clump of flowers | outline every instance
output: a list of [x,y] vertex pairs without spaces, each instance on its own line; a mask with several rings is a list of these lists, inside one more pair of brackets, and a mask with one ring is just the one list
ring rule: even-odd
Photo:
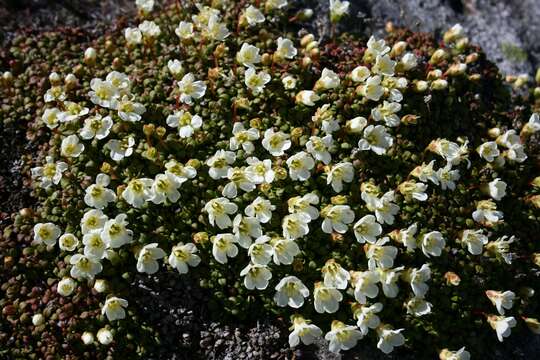
[[[248,2],[240,8],[233,1],[207,2],[166,9],[162,14],[153,14],[154,1],[136,1],[142,17],[138,28],[124,28],[123,35],[79,54],[80,66],[63,84],[53,77],[42,96],[37,126],[50,135],[50,148],[32,170],[33,185],[40,200],[39,219],[34,225],[34,246],[64,259],[63,269],[51,284],[61,296],[69,297],[79,289],[98,288],[100,320],[80,336],[83,343],[107,346],[122,341],[133,301],[123,281],[134,273],[154,274],[167,271],[200,279],[233,315],[257,303],[256,316],[273,313],[291,317],[290,347],[310,344],[320,337],[326,339],[332,352],[347,351],[365,340],[386,354],[403,347],[445,359],[468,359],[470,352],[481,352],[483,338],[503,341],[514,330],[535,324],[537,280],[530,269],[538,264],[539,245],[533,242],[538,226],[538,179],[531,176],[537,169],[528,152],[531,136],[540,129],[537,114],[529,110],[518,116],[531,118],[515,127],[498,94],[483,94],[483,80],[504,92],[504,86],[478,49],[471,46],[458,25],[444,35],[444,48],[405,30],[393,30],[386,39],[371,37],[366,41],[347,34],[320,42],[304,30],[298,34],[280,31],[289,14],[287,1]],[[348,1],[330,1],[330,19],[334,24],[349,12]],[[471,340],[469,333],[483,334]]]

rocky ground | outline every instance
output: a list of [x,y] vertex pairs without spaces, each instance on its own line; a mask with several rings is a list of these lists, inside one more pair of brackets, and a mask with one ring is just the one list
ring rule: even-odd
[[[135,306],[148,316],[148,321],[161,325],[164,341],[163,351],[152,355],[152,359],[258,359],[412,359],[406,353],[387,357],[370,347],[360,348],[353,354],[338,356],[327,352],[324,342],[317,346],[303,347],[293,352],[288,349],[285,322],[276,321],[242,325],[219,322],[209,314],[205,307],[208,296],[193,284],[163,274],[158,277],[140,277],[133,282],[134,298],[141,299]],[[381,32],[388,20],[418,30],[439,33],[456,23],[461,23],[474,42],[480,44],[489,56],[506,74],[532,73],[540,63],[540,24],[537,20],[540,16],[540,0],[507,1],[483,0],[352,0],[351,15],[339,28],[343,30],[365,33]],[[0,0],[0,43],[4,45],[8,43],[13,33],[22,31],[30,33],[74,26],[81,27],[90,40],[111,26],[120,26],[130,21],[134,13],[133,0],[80,0],[76,2],[65,0]],[[0,227],[10,212],[32,204],[20,171],[20,155],[33,151],[25,143],[25,131],[16,125],[4,129],[0,123],[0,143],[4,149],[0,154]],[[493,354],[486,354],[485,359],[530,359],[540,352],[540,341],[513,337],[499,349],[494,349]],[[327,18],[327,1],[305,0],[305,4],[315,10],[316,26],[313,30],[321,37],[329,36],[330,28]],[[171,348],[179,349],[172,355]],[[195,355],[192,349],[199,349]]]

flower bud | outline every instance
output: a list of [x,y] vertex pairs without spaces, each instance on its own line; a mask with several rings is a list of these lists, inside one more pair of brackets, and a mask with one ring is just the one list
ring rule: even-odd
[[100,344],[105,345],[109,345],[113,340],[113,335],[111,331],[109,329],[105,328],[101,328],[97,333],[97,338]]
[[469,46],[469,40],[467,37],[463,37],[456,42],[456,48],[460,53],[466,50]]
[[2,81],[7,85],[11,84],[14,78],[11,72],[7,71],[5,71],[2,75]]
[[49,81],[53,86],[58,85],[61,81],[61,79],[58,73],[54,72],[52,72],[49,76]]
[[446,59],[447,55],[447,53],[442,49],[437,49],[433,54],[430,59],[429,62],[434,65],[436,65],[440,63]]
[[104,161],[100,168],[101,173],[110,174],[112,170],[112,166],[108,163]]
[[34,326],[38,326],[42,325],[45,321],[45,317],[41,314],[34,314],[32,318],[32,323]]
[[420,117],[416,115],[412,114],[405,114],[401,119],[401,123],[405,125],[412,125],[417,124],[417,121]]
[[143,125],[143,133],[147,136],[149,137],[150,136],[154,133],[155,129],[155,125],[153,124],[147,124]]
[[455,64],[451,65],[447,71],[447,74],[450,76],[457,76],[462,75],[466,72],[467,68],[467,65],[463,63],[457,63],[459,64]]
[[535,318],[522,317],[526,324],[529,329],[535,334],[540,334],[540,321]]
[[315,36],[312,34],[308,34],[303,36],[300,42],[300,45],[303,47],[305,47],[310,43],[315,40]]
[[302,63],[302,67],[306,68],[312,64],[312,59],[309,57],[305,56],[304,58],[303,56]]
[[308,52],[316,48],[318,48],[319,43],[317,43],[319,42],[314,40],[312,41],[305,46],[307,47],[305,47],[307,52]]
[[433,81],[431,85],[431,89],[436,90],[443,90],[447,88],[448,87],[448,83],[446,80],[442,79],[438,79],[438,80]]
[[527,199],[532,205],[538,209],[540,209],[540,195],[533,195]]
[[390,54],[391,57],[397,57],[402,55],[406,49],[408,44],[404,41],[400,41],[396,43],[395,43],[392,48]]
[[343,205],[347,204],[348,200],[348,197],[345,195],[337,195],[332,197],[331,198],[331,203],[334,205]]
[[78,79],[74,74],[70,73],[65,77],[64,82],[67,88],[70,89],[77,87],[78,83]]
[[540,68],[538,68],[535,75],[535,79],[536,83],[540,85]]
[[85,345],[89,345],[94,343],[94,337],[93,333],[86,331],[81,335],[81,339],[82,341]]
[[202,165],[201,161],[198,159],[191,159],[187,161],[186,165],[189,166],[190,166],[196,169],[199,169]]
[[535,177],[532,181],[531,184],[531,185],[536,188],[540,188],[540,176]]
[[459,285],[461,280],[459,276],[456,273],[449,271],[444,274],[444,277],[448,285],[458,286]]
[[296,17],[299,21],[308,21],[312,17],[314,12],[313,11],[311,8],[301,9],[297,14]]
[[479,56],[478,53],[475,52],[468,55],[467,56],[465,62],[467,64],[476,63],[474,62],[478,61]]
[[84,62],[89,65],[91,65],[95,64],[97,56],[97,53],[95,49],[91,47],[90,47],[86,49],[84,53]]
[[414,90],[419,93],[422,93],[426,91],[429,87],[429,86],[428,82],[424,81],[420,80],[422,81],[416,81],[414,84]]
[[104,293],[108,288],[108,284],[106,280],[102,279],[96,279],[94,283],[94,289],[99,293]]

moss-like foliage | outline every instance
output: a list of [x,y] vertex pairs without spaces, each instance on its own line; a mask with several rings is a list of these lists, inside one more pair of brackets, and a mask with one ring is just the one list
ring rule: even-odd
[[[291,347],[319,336],[328,338],[331,351],[345,350],[363,341],[383,351],[412,352],[419,358],[463,356],[462,346],[475,357],[487,353],[498,339],[530,328],[538,334],[538,290],[539,177],[530,139],[540,123],[527,99],[515,97],[494,66],[477,47],[470,45],[458,25],[447,32],[439,45],[430,35],[392,28],[386,39],[365,39],[345,33],[320,41],[301,29],[310,12],[279,6],[279,2],[218,1],[196,6],[180,2],[157,13],[140,13],[138,28],[116,29],[87,45],[79,33],[53,33],[17,38],[3,57],[12,72],[4,74],[0,115],[4,128],[24,128],[35,151],[23,158],[37,204],[35,209],[23,209],[3,231],[2,318],[0,342],[7,344],[0,352],[10,358],[64,358],[147,357],[160,346],[159,332],[138,309],[129,287],[137,273],[171,272],[192,279],[212,295],[207,307],[218,317],[247,323],[270,317],[292,319]],[[332,22],[344,16],[334,1]]]

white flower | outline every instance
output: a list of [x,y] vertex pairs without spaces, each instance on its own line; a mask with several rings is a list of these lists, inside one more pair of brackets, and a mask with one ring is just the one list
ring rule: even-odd
[[271,128],[265,131],[264,136],[262,143],[263,147],[273,156],[282,156],[291,146],[291,141],[289,140],[290,136],[280,131],[276,132]]
[[100,210],[93,209],[86,212],[83,216],[80,223],[81,225],[81,231],[83,235],[97,230],[101,231],[105,225],[108,219],[106,215]]
[[397,281],[399,278],[399,273],[404,267],[397,267],[399,268],[389,269],[377,268],[377,270],[384,295],[389,298],[393,298],[396,297],[399,291],[399,287],[397,285]]
[[293,59],[297,54],[297,50],[294,46],[293,42],[289,39],[281,37],[279,37],[277,41],[277,49],[275,53],[275,54],[279,58],[284,59]]
[[415,236],[417,231],[417,223],[415,223],[411,225],[406,229],[400,229],[397,235],[397,241],[401,243],[405,246],[407,250],[412,251],[417,248],[417,241]]
[[61,112],[58,108],[54,107],[56,108],[51,108],[45,109],[45,110],[41,118],[43,122],[49,129],[53,129],[59,126],[61,116]]
[[46,103],[56,101],[63,102],[66,98],[66,94],[63,87],[61,86],[53,86],[49,89],[48,89],[44,96],[44,100]]
[[280,238],[272,240],[273,248],[273,260],[276,265],[289,265],[293,263],[294,257],[300,253],[300,249],[294,240]]
[[109,140],[105,146],[107,148],[110,150],[110,155],[113,160],[118,162],[127,157],[131,156],[133,152],[133,147],[135,143],[134,137],[130,136],[121,140],[113,139]]
[[514,161],[519,163],[523,162],[527,159],[527,155],[525,154],[523,145],[521,144],[516,144],[509,148],[504,154],[509,160]]
[[366,215],[356,222],[353,228],[354,232],[356,238],[359,243],[368,243],[373,244],[377,241],[377,237],[382,234],[382,227],[376,220],[375,216],[370,214]]
[[177,188],[181,185],[176,181],[176,177],[170,173],[165,173],[163,174],[157,174],[151,186],[151,191],[150,189],[151,197],[149,200],[156,204],[162,204],[167,200],[172,203],[176,203],[180,197],[180,194]]
[[316,207],[311,205],[317,205],[319,202],[319,197],[314,193],[309,193],[301,197],[297,196],[289,199],[287,203],[288,203],[288,211],[291,213],[296,213],[301,215],[307,218],[307,222],[317,219],[319,216],[319,212]]
[[175,29],[175,34],[181,39],[187,39],[192,38],[194,34],[193,29],[193,25],[191,22],[181,21],[177,27]]
[[160,28],[155,22],[146,20],[137,26],[145,38],[146,37],[153,38],[158,36],[162,33]]
[[296,86],[297,80],[294,76],[290,75],[288,75],[283,78],[282,79],[282,83],[285,89],[290,90],[295,88]]
[[316,101],[318,101],[320,98],[314,91],[310,90],[302,90],[297,94],[295,98],[297,103],[300,103],[307,106],[314,106]]
[[455,182],[460,178],[459,170],[452,170],[452,163],[448,163],[443,167],[436,171],[437,179],[441,187],[444,191],[446,189],[455,190],[456,186]]
[[88,206],[93,207],[98,209],[102,209],[106,207],[110,202],[114,202],[116,199],[116,195],[114,191],[107,188],[110,182],[110,177],[105,174],[101,173],[97,175],[95,184],[90,185],[85,192],[84,201]]
[[179,99],[184,103],[190,105],[193,103],[192,99],[198,99],[202,98],[205,94],[206,90],[206,84],[202,81],[195,81],[195,76],[191,73],[187,73],[189,74],[184,75],[181,81],[178,82],[178,87],[181,94]]
[[135,3],[138,9],[143,12],[146,13],[148,13],[152,11],[154,6],[154,0],[136,0]]
[[133,101],[128,95],[124,95],[121,100],[117,102],[116,106],[118,113],[118,115],[122,120],[132,122],[136,122],[140,121],[142,117],[141,115],[146,112],[146,108],[143,104]]
[[250,26],[254,26],[265,21],[265,17],[259,9],[258,9],[252,5],[250,5],[245,9],[244,14],[245,18],[247,22]]
[[165,165],[166,170],[165,173],[174,176],[176,182],[181,185],[189,179],[194,178],[197,174],[197,170],[193,167],[189,165],[185,166],[173,159],[168,161]]
[[237,62],[247,67],[253,67],[261,61],[261,57],[259,53],[260,50],[256,47],[247,43],[243,43],[243,44],[239,51],[236,55]]
[[289,174],[292,180],[306,181],[311,175],[311,170],[315,167],[315,162],[311,156],[305,152],[302,151],[295,154],[288,158],[286,162],[289,168]]
[[222,41],[230,35],[230,33],[227,28],[225,24],[220,22],[217,14],[214,14],[209,17],[207,25],[204,32],[205,36],[212,40]]
[[256,149],[252,141],[259,139],[259,130],[252,128],[246,130],[242,122],[235,122],[232,131],[233,137],[230,138],[230,146],[229,144],[231,150],[238,150],[241,146],[244,151],[248,154],[252,153]]
[[62,112],[59,116],[61,122],[73,122],[77,120],[82,116],[89,114],[89,109],[80,105],[79,103],[69,101],[65,101],[64,104],[66,111]]
[[408,279],[410,282],[411,287],[415,296],[419,298],[423,298],[428,291],[429,287],[426,283],[431,277],[431,270],[428,264],[424,264],[419,268],[412,268],[409,274]]
[[413,180],[409,181],[402,182],[398,187],[398,189],[403,196],[404,196],[407,201],[414,199],[420,201],[425,201],[428,199],[428,195],[424,192],[427,190],[427,185],[423,183],[419,182],[418,183]]
[[500,154],[500,152],[495,141],[490,141],[480,145],[476,150],[480,156],[484,159],[489,162],[493,162]]
[[389,102],[385,100],[382,105],[380,105],[372,109],[371,114],[372,118],[376,121],[384,121],[387,126],[392,127],[397,127],[400,123],[400,119],[397,114],[401,109],[401,105],[397,102]]
[[398,250],[396,247],[388,245],[387,246],[383,246],[389,242],[389,237],[384,237],[379,239],[373,244],[366,245],[366,256],[368,259],[368,266],[370,270],[374,270],[376,268],[381,268],[388,269],[392,267],[394,263],[395,257],[397,256]]
[[[393,191],[388,191],[380,199],[376,199],[375,204],[375,215],[379,223],[393,225],[395,216],[400,210],[399,206],[393,203],[395,196]],[[368,203],[368,208],[370,207]]]
[[532,113],[527,123],[524,125],[522,135],[523,133],[527,134],[531,134],[540,131],[540,115],[537,113]]
[[103,345],[108,345],[113,341],[113,337],[112,333],[109,329],[105,328],[100,328],[102,329],[99,329],[96,335],[97,338],[99,343]]
[[85,119],[83,128],[79,131],[81,138],[87,140],[95,138],[99,140],[106,138],[109,134],[113,124],[113,122],[110,116],[103,117],[97,113],[95,116],[89,117]]
[[352,163],[348,162],[343,162],[335,165],[331,168],[328,174],[327,179],[327,184],[331,184],[334,191],[340,193],[343,189],[343,182],[349,183],[352,182],[354,175],[354,169]]
[[514,254],[510,252],[510,244],[515,241],[514,235],[509,238],[505,235],[495,241],[488,243],[486,247],[491,251],[502,258],[507,264],[511,264]]
[[[237,239],[238,244],[246,249],[249,248],[251,249],[250,245],[252,244],[252,238],[259,240],[260,238],[259,244],[265,243],[261,238],[266,238],[262,236],[262,228],[259,221],[253,217],[247,217],[237,214],[233,221],[233,232]],[[251,259],[255,263],[260,263],[265,265],[269,262],[272,255],[270,253],[265,257],[266,263],[261,259],[257,257],[257,259]],[[271,248],[268,244],[267,249]],[[255,251],[256,255],[260,252]]]
[[127,28],[125,29],[124,30],[124,36],[127,44],[130,46],[136,45],[141,43],[142,41],[142,35],[141,31],[137,28]]
[[348,13],[350,4],[349,1],[331,0],[329,0],[330,15],[331,21],[331,22],[335,23],[339,21],[341,17]]
[[408,71],[415,68],[417,66],[418,62],[417,58],[415,54],[410,52],[406,52],[402,57],[400,61],[401,67],[404,71]]
[[56,240],[60,237],[61,233],[61,229],[56,225],[50,222],[48,223],[39,223],[35,225],[33,229],[34,235],[34,242],[38,244],[43,243],[49,246],[53,246],[56,244]]
[[469,352],[465,350],[465,347],[463,347],[456,351],[451,351],[447,349],[442,349],[439,355],[439,356],[441,360],[470,360],[471,357]]
[[362,94],[367,98],[374,101],[379,101],[386,89],[381,85],[381,78],[378,74],[374,76],[370,76],[366,81],[365,84],[362,88]]
[[332,159],[329,150],[333,143],[332,135],[327,135],[321,138],[317,136],[311,136],[309,141],[306,144],[306,148],[307,152],[311,154],[317,161],[321,161],[326,165],[330,163]]
[[236,159],[236,156],[234,152],[222,150],[218,150],[214,155],[207,159],[206,163],[209,168],[209,176],[216,180],[222,178],[226,178],[228,175],[229,169],[231,169],[230,165],[234,163]]
[[301,280],[294,276],[287,276],[282,279],[275,287],[276,292],[274,296],[274,300],[278,306],[282,307],[289,306],[293,308],[300,308],[304,303],[304,298],[307,298],[309,295],[309,289],[303,284]]
[[214,257],[219,263],[224,264],[228,262],[228,257],[234,258],[238,253],[238,249],[235,244],[237,241],[236,237],[232,234],[228,233],[216,235],[212,240],[213,244],[212,253]]
[[386,55],[380,55],[376,57],[375,65],[373,66],[372,71],[374,73],[387,76],[393,76],[395,70],[396,62],[392,60],[388,54],[384,54]]
[[440,232],[436,231],[431,231],[431,232],[424,234],[422,238],[421,244],[421,248],[424,255],[428,257],[433,256],[441,256],[442,250],[445,246],[445,240]]
[[324,278],[324,285],[327,287],[331,287],[343,290],[347,288],[348,282],[350,280],[350,276],[349,272],[342,267],[333,259],[331,259],[326,262],[321,271],[322,271]]
[[364,66],[358,66],[352,70],[351,73],[351,79],[355,82],[364,82],[371,74],[371,73],[368,67]]
[[233,198],[237,197],[239,188],[246,192],[251,192],[256,188],[256,184],[251,177],[251,173],[245,168],[239,168],[235,167],[228,170],[227,177],[230,181],[230,182],[226,184],[222,191],[222,195],[229,198]]
[[70,135],[62,140],[61,149],[61,154],[66,157],[77,157],[83,152],[85,148],[84,144],[80,143],[77,135]]
[[124,308],[128,307],[128,301],[124,299],[114,296],[107,298],[101,310],[101,314],[106,316],[109,321],[119,320],[120,319],[124,319],[126,314]]
[[171,115],[168,116],[166,121],[169,126],[174,128],[178,127],[179,133],[180,138],[188,138],[192,136],[194,132],[202,126],[202,118],[198,115],[192,115],[189,111],[180,110]]
[[45,189],[49,187],[53,184],[57,184],[61,181],[62,177],[62,173],[68,169],[68,165],[64,162],[54,162],[52,156],[46,156],[46,163],[40,167],[31,168],[32,178],[39,178],[41,181],[40,185]]
[[309,232],[309,224],[308,226],[309,219],[306,215],[295,213],[285,216],[283,219],[282,225],[283,235],[286,239],[294,240],[301,237],[306,236]]
[[254,95],[258,94],[262,92],[266,84],[271,81],[271,77],[266,71],[261,71],[257,73],[253,67],[249,67],[245,72],[245,85],[251,90]]
[[266,265],[254,264],[249,264],[241,271],[240,275],[244,277],[244,285],[247,289],[251,290],[255,289],[262,290],[266,289],[270,280],[272,276],[271,272]]
[[254,217],[262,223],[268,223],[272,217],[272,213],[276,208],[270,201],[259,196],[253,200],[245,209],[245,214],[250,217]]
[[464,230],[460,241],[466,245],[469,252],[474,255],[478,255],[482,254],[484,244],[485,246],[488,242],[488,237],[482,233],[481,229],[477,230]]
[[499,201],[506,195],[507,184],[505,182],[498,178],[497,178],[490,182],[489,182],[488,186],[489,194],[494,200]]
[[473,212],[472,216],[475,221],[481,223],[497,223],[503,219],[503,213],[497,210],[496,204],[491,200],[483,200],[478,202],[477,209]]
[[140,251],[137,260],[137,272],[143,272],[149,274],[153,274],[157,272],[159,267],[157,260],[164,258],[166,255],[165,251],[158,247],[158,243],[152,243],[144,246]]
[[388,354],[392,352],[394,348],[402,345],[405,343],[405,339],[401,332],[405,329],[400,329],[394,330],[385,326],[381,326],[377,329],[377,333],[379,337],[378,341],[377,346],[380,350],[386,354]]
[[[249,245],[248,251],[248,255],[249,255],[253,264],[262,265],[267,265],[272,258],[273,254],[273,247],[269,243],[271,237],[264,235],[260,235],[253,244]],[[249,239],[250,244],[252,239]],[[238,237],[239,236],[235,234]]]
[[119,214],[113,219],[111,219],[106,222],[101,233],[102,238],[109,247],[114,248],[118,248],[126,244],[131,242],[133,238],[133,234],[132,230],[127,229],[128,222],[126,221],[127,215],[125,214]]
[[[117,96],[129,94],[129,90],[131,86],[131,82],[128,76],[124,73],[122,73],[117,71],[113,71],[106,75],[106,81],[111,84],[116,91]],[[113,102],[113,109],[115,104],[117,102]],[[116,95],[114,99],[116,101]]]
[[75,289],[77,285],[76,281],[69,277],[64,278],[58,282],[57,287],[57,293],[63,296],[68,296],[72,294]]
[[333,320],[331,327],[331,330],[325,335],[325,339],[329,341],[329,350],[334,353],[338,353],[342,350],[348,350],[356,346],[357,342],[363,337],[362,333],[358,330],[356,326],[347,325],[337,320]]
[[152,186],[154,182],[152,179],[144,178],[134,179],[129,182],[127,186],[122,193],[122,197],[127,203],[136,208],[141,208],[145,203],[145,202],[150,200],[154,195],[152,191]]
[[380,324],[380,319],[376,314],[380,312],[383,308],[382,303],[376,303],[370,306],[364,305],[357,306],[353,305],[353,313],[354,317],[357,321],[357,325],[363,336],[368,335],[369,329],[373,329],[377,328]]
[[300,341],[305,345],[309,345],[313,343],[317,338],[321,337],[322,333],[321,329],[315,325],[311,324],[309,320],[306,320],[300,316],[297,315],[293,317],[293,324],[290,330],[294,330],[289,334],[289,344],[291,348],[299,345]]
[[70,271],[70,275],[74,278],[79,279],[93,279],[95,275],[102,271],[102,265],[97,261],[84,255],[77,254],[70,257],[70,263],[72,266]]
[[498,340],[502,343],[504,338],[510,336],[511,332],[511,328],[515,327],[517,323],[514,317],[506,317],[502,316],[490,315],[487,319],[490,325],[496,332]]
[[245,160],[249,165],[246,169],[250,177],[254,183],[259,184],[266,183],[268,184],[273,182],[275,178],[275,172],[272,168],[272,161],[269,159],[265,159],[261,161],[255,157],[251,157]]
[[[433,160],[427,164],[423,163],[422,165],[416,167],[410,174],[418,179],[423,182],[431,181],[434,185],[439,185],[439,177],[437,173],[434,169],[435,160]],[[447,180],[450,180],[454,176],[451,172]],[[443,173],[447,170],[441,170],[441,176]],[[451,169],[451,165],[447,169]],[[447,187],[450,184],[446,184]]]
[[266,0],[265,4],[265,8],[268,10],[281,9],[287,6],[288,5],[288,1],[286,0]]
[[235,214],[238,210],[238,206],[230,201],[229,199],[222,197],[216,198],[209,201],[205,204],[204,211],[208,213],[209,221],[212,226],[217,225],[221,229],[227,228],[232,226],[232,222],[229,215]]
[[505,315],[505,309],[510,310],[513,306],[514,301],[516,296],[514,292],[510,291],[503,291],[505,292],[490,290],[486,290],[485,294],[496,308],[500,315]]
[[74,235],[70,233],[64,233],[58,240],[60,249],[66,251],[74,251],[77,247],[79,243],[79,242],[78,238]]
[[171,248],[171,253],[168,258],[169,265],[174,268],[181,274],[186,274],[188,271],[188,265],[192,267],[196,267],[201,261],[200,257],[196,254],[198,251],[194,243],[190,243],[184,244],[181,242]]
[[378,155],[386,154],[387,149],[391,147],[393,143],[393,138],[387,132],[385,127],[381,125],[368,125],[364,130],[363,134],[363,138],[359,140],[358,144],[359,150],[371,150]]
[[450,141],[446,139],[436,139],[431,142],[428,147],[430,150],[444,158],[448,163],[453,163],[459,159],[461,154],[461,150],[462,150],[458,144],[454,142]]
[[337,88],[339,86],[340,82],[339,76],[333,71],[325,67],[322,71],[321,76],[317,81],[315,85],[315,88],[325,90]]
[[351,284],[354,289],[354,296],[356,300],[361,304],[367,304],[367,298],[374,298],[379,294],[379,290],[376,284],[380,281],[379,273],[375,271],[368,270],[363,272],[352,272],[351,280]]
[[322,225],[322,230],[327,233],[331,233],[335,231],[342,234],[348,230],[348,224],[351,224],[354,220],[354,213],[348,205],[332,205],[334,206],[329,206],[322,211],[321,214],[324,219]]
[[319,313],[335,313],[339,307],[339,303],[343,298],[342,294],[336,289],[327,287],[319,282],[315,284],[314,293],[314,306],[315,310]]
[[114,104],[115,100],[118,96],[118,90],[108,81],[104,81],[97,78],[93,78],[90,83],[91,91],[87,94],[90,96],[90,100],[95,104],[107,108],[114,108]]
[[85,245],[84,250],[84,255],[88,257],[97,261],[101,260],[105,257],[105,253],[108,247],[108,246],[103,240],[100,232],[91,232],[83,235],[83,244]]

